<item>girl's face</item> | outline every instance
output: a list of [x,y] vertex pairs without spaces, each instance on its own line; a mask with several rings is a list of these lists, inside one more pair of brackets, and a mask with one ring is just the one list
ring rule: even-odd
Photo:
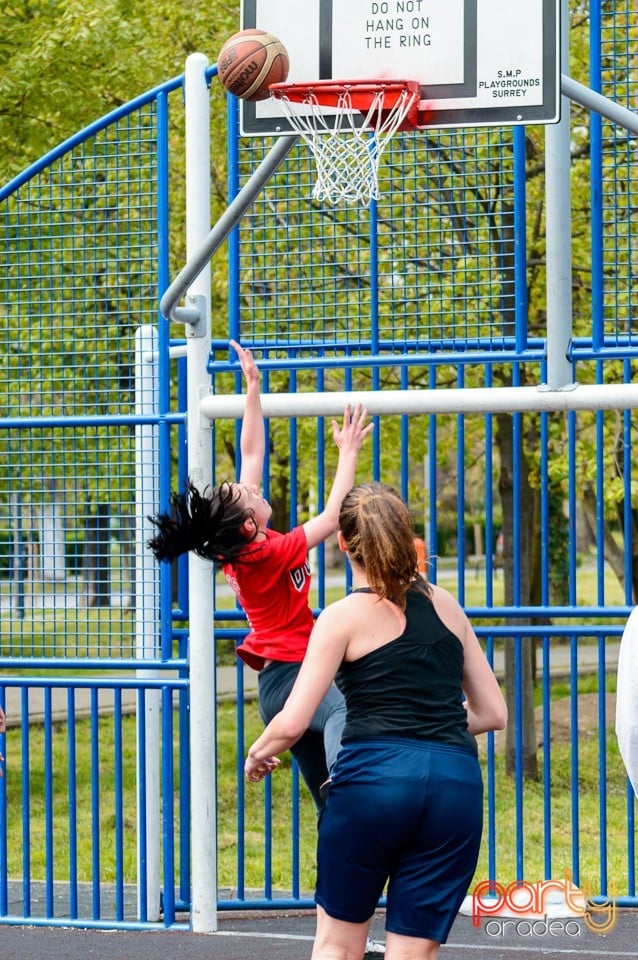
[[257,486],[249,484],[238,483],[237,485],[241,491],[240,503],[243,508],[251,510],[254,516],[258,530],[262,530],[266,528],[272,514],[272,509],[270,504],[261,494]]

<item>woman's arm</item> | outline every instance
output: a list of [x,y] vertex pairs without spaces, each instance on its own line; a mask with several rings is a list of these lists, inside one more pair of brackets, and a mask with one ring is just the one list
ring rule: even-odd
[[506,726],[508,713],[506,703],[495,675],[486,658],[474,631],[468,621],[468,631],[463,639],[464,651],[464,688],[468,721],[468,731],[475,736],[489,731],[502,729]]
[[236,341],[230,339],[230,344],[238,356],[246,384],[246,403],[242,423],[240,438],[241,462],[240,482],[261,489],[265,448],[265,434],[263,414],[261,405],[260,388],[261,377],[250,350],[242,348]]
[[319,616],[313,629],[306,654],[293,688],[283,708],[266,727],[260,736],[249,748],[245,763],[245,775],[252,781],[260,780],[278,765],[275,756],[290,748],[305,732],[331,683],[344,657],[347,632],[347,617],[343,600],[326,608]]
[[437,613],[446,626],[456,634],[463,644],[464,662],[463,685],[468,721],[468,729],[471,734],[476,735],[492,730],[503,729],[507,722],[507,706],[495,675],[487,660],[477,637],[465,612],[452,595],[442,588],[431,585],[432,597]]
[[303,526],[309,550],[325,540],[338,529],[339,512],[342,500],[354,484],[355,472],[358,455],[364,440],[373,429],[372,422],[366,426],[367,412],[360,404],[353,409],[348,405],[344,413],[343,424],[340,428],[336,420],[332,420],[333,438],[339,449],[339,454],[336,474],[326,504],[320,514],[306,522]]

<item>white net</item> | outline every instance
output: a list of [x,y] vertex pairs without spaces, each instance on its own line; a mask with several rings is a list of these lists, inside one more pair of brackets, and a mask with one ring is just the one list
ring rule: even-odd
[[285,93],[277,94],[277,101],[293,129],[299,133],[309,146],[314,156],[317,176],[312,195],[313,199],[334,205],[362,203],[366,204],[379,198],[378,173],[380,159],[388,142],[401,126],[419,95],[408,89],[400,92],[394,105],[388,108],[384,101],[384,93],[382,89],[372,95],[372,100],[364,115],[362,125],[358,123],[362,112],[353,107],[351,91],[345,88],[339,95],[335,105],[337,112],[328,114],[312,90],[307,91],[303,99],[293,103]]

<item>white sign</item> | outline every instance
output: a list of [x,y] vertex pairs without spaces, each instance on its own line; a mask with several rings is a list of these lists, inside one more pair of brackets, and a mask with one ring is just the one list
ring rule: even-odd
[[[258,27],[274,34],[286,45],[290,60],[289,82],[305,82],[323,79],[399,79],[419,81],[426,124],[434,127],[496,125],[555,122],[560,116],[559,0],[242,0],[242,28]],[[242,133],[267,134],[287,132],[287,124],[276,102],[269,99],[255,104],[241,102]]]

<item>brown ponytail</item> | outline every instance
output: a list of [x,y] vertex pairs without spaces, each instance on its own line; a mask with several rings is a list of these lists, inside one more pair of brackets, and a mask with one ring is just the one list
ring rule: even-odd
[[339,526],[346,543],[349,557],[364,569],[371,589],[380,597],[390,599],[404,610],[406,592],[413,585],[430,595],[429,587],[424,577],[420,574],[412,521],[407,505],[393,488],[385,484],[375,482],[356,485],[346,494],[340,509]]

